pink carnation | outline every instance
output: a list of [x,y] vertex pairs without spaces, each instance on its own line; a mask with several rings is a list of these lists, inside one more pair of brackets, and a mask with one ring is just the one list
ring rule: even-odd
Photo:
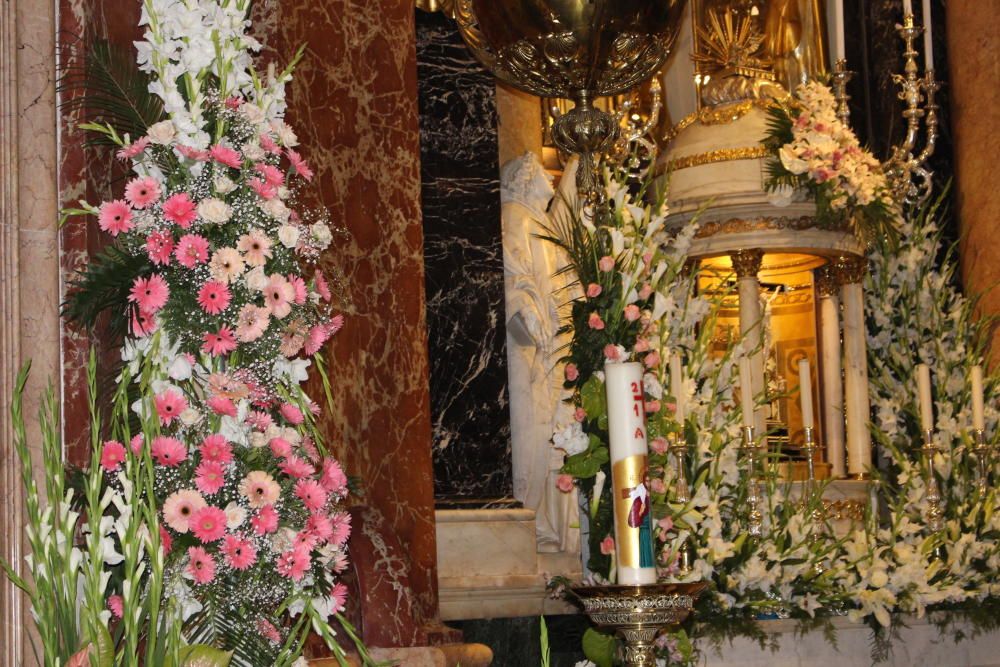
[[292,446],[286,439],[279,437],[274,437],[269,442],[269,446],[274,456],[279,458],[283,458],[292,455]]
[[107,607],[114,617],[120,619],[123,617],[124,610],[123,605],[123,598],[119,595],[113,595],[107,598]]
[[155,314],[168,302],[170,292],[168,286],[162,275],[154,274],[146,278],[140,277],[136,279],[130,292],[128,300],[138,305],[139,310],[146,313]]
[[273,644],[280,644],[282,640],[281,635],[275,626],[265,619],[259,619],[257,623],[257,629],[263,637],[264,637]]
[[298,479],[306,478],[314,474],[315,470],[312,465],[300,458],[294,455],[286,458],[286,460],[279,464],[279,468],[288,476]]
[[125,460],[126,452],[125,447],[119,442],[115,440],[110,440],[103,443],[100,464],[105,470],[111,472],[117,470],[122,462]]
[[158,464],[170,467],[176,466],[187,458],[187,451],[183,443],[175,438],[161,435],[154,438],[151,447],[151,454]]
[[598,330],[602,330],[605,328],[605,324],[600,316],[597,312],[592,312],[588,318],[588,325],[591,329]]
[[307,181],[311,181],[314,175],[314,173],[299,153],[291,149],[287,149],[286,153],[293,168],[299,175]]
[[255,429],[262,432],[267,430],[274,423],[271,415],[265,412],[257,410],[253,410],[246,418],[246,422]]
[[591,283],[587,285],[586,293],[587,297],[591,298],[595,298],[601,294],[602,288],[599,284],[595,283]]
[[190,522],[190,530],[201,542],[206,543],[214,542],[220,539],[225,535],[226,527],[226,515],[222,509],[212,506],[207,506],[194,512]]
[[109,233],[113,236],[130,231],[134,226],[132,219],[132,211],[128,204],[122,200],[116,200],[103,203],[100,207],[98,217],[98,223],[101,230]]
[[238,151],[228,147],[216,144],[209,149],[209,156],[217,162],[233,168],[240,168],[242,165],[242,159]]
[[189,562],[186,571],[193,579],[197,584],[207,584],[214,580],[216,566],[213,558],[203,547],[189,547],[188,552]]
[[160,185],[154,178],[148,177],[142,177],[131,180],[126,186],[125,191],[125,198],[134,208],[141,209],[145,209],[159,200],[161,193]]

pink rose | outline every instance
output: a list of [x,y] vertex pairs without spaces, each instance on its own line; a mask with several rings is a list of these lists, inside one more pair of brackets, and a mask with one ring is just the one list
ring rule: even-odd
[[635,343],[634,350],[637,353],[645,352],[649,350],[650,346],[648,340],[644,338],[638,338]]
[[639,319],[640,315],[640,310],[636,304],[630,304],[625,307],[624,312],[624,316],[627,321],[633,322]]
[[660,454],[665,454],[668,450],[668,443],[666,439],[662,437],[655,437],[650,443],[650,447],[655,453]]
[[593,312],[589,315],[588,322],[588,326],[593,329],[598,330],[602,330],[605,328],[605,324],[598,313]]
[[660,401],[656,400],[651,400],[646,402],[645,403],[645,412],[650,414],[654,414],[660,411],[661,406]]
[[581,407],[577,407],[574,414],[574,417],[577,422],[583,422],[587,415],[585,410]]
[[647,368],[653,368],[659,365],[661,360],[659,353],[657,351],[653,351],[648,354],[644,357],[643,361]]
[[664,533],[668,532],[673,529],[674,524],[671,517],[667,516],[668,517],[664,517],[658,521],[658,526]]
[[620,361],[623,355],[620,347],[612,344],[608,344],[604,347],[603,351],[605,358],[610,361]]
[[614,269],[615,264],[615,260],[610,256],[605,256],[601,257],[598,264],[599,268],[602,272],[609,272]]
[[594,283],[590,283],[586,289],[586,294],[588,298],[594,298],[600,295],[602,291],[602,287],[598,284]]
[[647,300],[652,294],[652,286],[648,283],[644,283],[638,293],[639,299],[642,300]]
[[562,493],[568,493],[572,491],[574,487],[574,480],[572,476],[567,474],[561,474],[557,477],[556,486]]
[[609,535],[602,540],[600,546],[600,550],[603,555],[610,555],[614,553],[615,549],[615,543],[613,538]]
[[570,363],[566,365],[564,372],[565,378],[568,381],[573,382],[577,380],[579,376],[579,372],[577,367],[574,363]]

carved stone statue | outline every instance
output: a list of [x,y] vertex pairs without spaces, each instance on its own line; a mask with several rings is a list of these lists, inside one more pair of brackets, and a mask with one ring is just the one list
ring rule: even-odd
[[[563,458],[550,442],[562,394],[562,376],[555,367],[564,341],[557,334],[560,324],[560,305],[572,297],[565,291],[566,281],[555,274],[566,262],[554,245],[537,237],[548,222],[547,208],[554,193],[550,178],[535,154],[529,152],[503,165],[501,172],[502,232],[506,301],[506,318],[514,494],[526,507],[535,510],[538,547],[539,552],[573,551],[579,546],[577,493],[563,493],[554,486]],[[563,183],[574,181],[569,167],[563,177]]]

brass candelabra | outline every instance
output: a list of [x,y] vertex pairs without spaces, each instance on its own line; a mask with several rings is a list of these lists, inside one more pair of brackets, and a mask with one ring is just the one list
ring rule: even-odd
[[[669,437],[669,452],[674,456],[675,470],[675,483],[674,496],[677,503],[682,505],[690,502],[690,490],[686,468],[687,442],[684,437],[671,433]],[[678,571],[681,576],[685,576],[690,573],[693,566],[694,554],[689,539],[686,539],[681,546],[678,559]]]
[[756,441],[754,425],[745,425],[743,429],[743,449],[747,464],[748,488],[747,532],[751,538],[761,538],[763,531],[763,515],[760,508],[761,502],[761,497],[757,474],[757,469],[760,446]]
[[984,429],[974,429],[974,443],[973,451],[976,457],[977,467],[977,486],[980,497],[985,496],[988,486],[989,469],[991,461],[991,449],[986,440]]
[[[928,429],[923,432],[923,445],[921,449],[925,479],[926,500],[925,523],[928,532],[934,536],[943,530],[943,510],[941,504],[942,498],[934,467],[934,459],[938,449],[934,442],[933,430]],[[943,546],[939,545],[934,551],[934,556],[941,559],[946,555]]]

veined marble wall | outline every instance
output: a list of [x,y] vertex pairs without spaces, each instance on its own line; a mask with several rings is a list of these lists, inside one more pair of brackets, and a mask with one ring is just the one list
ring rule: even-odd
[[422,195],[426,284],[435,495],[439,503],[454,500],[492,501],[512,496],[512,483],[504,315],[503,255],[501,241],[496,97],[494,79],[471,57],[452,21],[442,13],[417,11],[417,56],[420,121]]

